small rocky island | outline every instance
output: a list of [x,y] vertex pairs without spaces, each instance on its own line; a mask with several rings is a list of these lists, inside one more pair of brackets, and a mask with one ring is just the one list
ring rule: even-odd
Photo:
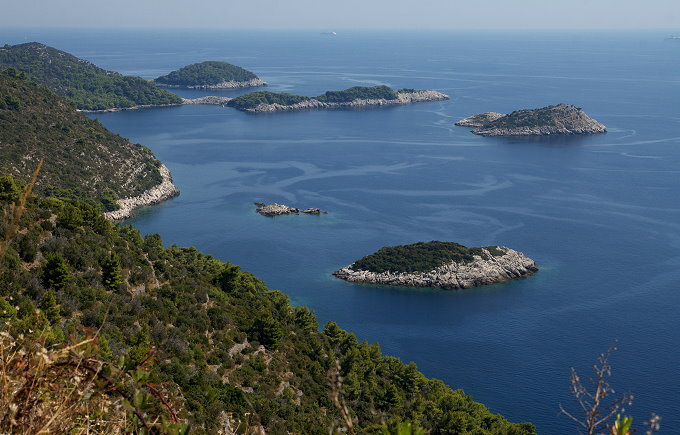
[[448,95],[432,90],[403,89],[396,91],[387,86],[363,87],[359,86],[340,91],[328,91],[322,95],[314,97],[303,96],[286,93],[276,93],[268,91],[258,91],[242,95],[232,99],[227,105],[242,111],[252,113],[269,113],[283,111],[344,108],[359,108],[377,106],[403,105],[418,102],[449,100]]
[[212,61],[208,61],[189,65],[172,72],[167,75],[156,78],[154,82],[160,86],[173,88],[210,89],[231,89],[249,87],[265,86],[268,84],[261,80],[252,72],[226,62]]
[[297,214],[301,213],[305,214],[316,215],[326,214],[328,213],[317,208],[300,209],[277,203],[267,204],[260,202],[255,202],[256,208],[257,206],[256,212],[264,216],[271,217],[284,215]]
[[559,135],[578,135],[604,133],[608,130],[604,125],[591,118],[580,109],[571,105],[560,104],[537,109],[513,111],[510,115],[492,112],[481,113],[464,119],[454,125],[473,128],[472,133],[484,136],[536,136]]
[[532,275],[538,270],[535,262],[520,252],[501,246],[475,247],[471,248],[452,242],[431,241],[405,245],[385,247],[333,273],[337,278],[356,283],[447,289],[466,289],[478,286],[499,283]]

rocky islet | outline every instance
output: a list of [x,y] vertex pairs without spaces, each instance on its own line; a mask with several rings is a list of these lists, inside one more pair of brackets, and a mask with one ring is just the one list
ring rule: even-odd
[[500,136],[538,136],[561,135],[582,135],[603,133],[607,132],[607,127],[586,114],[579,108],[572,105],[559,104],[536,109],[520,110],[505,114],[490,112],[481,113],[456,122],[456,126],[473,127],[472,133],[483,136],[491,137]]

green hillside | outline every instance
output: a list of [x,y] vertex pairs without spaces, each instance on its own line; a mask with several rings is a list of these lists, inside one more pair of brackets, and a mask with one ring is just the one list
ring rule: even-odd
[[37,42],[0,47],[0,69],[13,68],[29,74],[30,79],[51,89],[58,95],[75,104],[78,109],[87,110],[99,110],[115,108],[125,108],[142,105],[182,104],[181,98],[170,92],[156,87],[153,83],[138,77],[126,76],[100,68],[93,64],[70,54]]
[[[114,226],[87,204],[38,198],[30,201],[16,232],[5,222],[2,228],[11,244],[0,257],[0,316],[11,336],[29,343],[40,342],[49,348],[80,340],[96,332],[99,354],[85,362],[104,360],[105,375],[127,369],[142,391],[133,394],[122,411],[150,410],[141,416],[172,412],[195,433],[214,433],[228,422],[241,433],[283,433],[316,434],[343,431],[351,424],[354,433],[382,433],[383,424],[409,420],[432,433],[533,434],[532,424],[513,424],[494,414],[460,390],[452,390],[441,381],[425,378],[413,363],[405,364],[396,358],[382,355],[378,345],[360,341],[331,321],[320,332],[314,314],[304,307],[292,307],[283,292],[269,290],[262,281],[232,264],[221,262],[192,248],[163,247],[159,235],[141,236],[135,228]],[[164,403],[145,398],[142,392],[153,393],[152,388],[169,391]],[[82,412],[81,421],[108,414]],[[0,188],[0,198],[10,199],[17,194]],[[127,425],[140,421],[131,413]],[[110,391],[111,395],[126,395],[125,390]],[[134,368],[144,366],[148,376]]]
[[98,121],[88,119],[48,89],[25,79],[24,74],[8,69],[0,73],[0,172],[24,179],[31,174],[40,159],[44,159],[43,170],[37,187],[38,191],[56,196],[87,198],[111,208],[116,198],[134,196],[162,182],[158,168],[160,164],[149,149],[140,145],[131,144],[128,140],[106,130]]

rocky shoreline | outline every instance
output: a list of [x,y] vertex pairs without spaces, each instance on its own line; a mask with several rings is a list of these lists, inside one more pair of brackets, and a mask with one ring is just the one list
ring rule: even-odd
[[161,183],[138,196],[124,199],[120,199],[116,202],[120,207],[118,210],[106,212],[105,217],[110,220],[121,220],[129,218],[133,215],[135,210],[142,207],[154,205],[179,195],[179,189],[173,184],[171,174],[169,170],[165,165],[161,164],[159,169],[162,179]]
[[227,104],[232,98],[227,97],[213,96],[203,96],[205,97],[200,97],[192,99],[183,98],[183,104],[190,105],[215,105],[226,106]]
[[225,81],[212,85],[178,85],[158,83],[156,84],[160,87],[171,88],[198,89],[211,89],[215,90],[226,89],[235,89],[249,87],[254,87],[267,86],[268,84],[262,80],[258,78],[254,78],[246,81]]
[[397,99],[358,99],[347,102],[326,102],[320,101],[314,98],[297,103],[288,105],[278,104],[260,104],[254,107],[243,109],[245,111],[251,113],[270,113],[282,111],[289,111],[319,109],[348,108],[354,108],[380,106],[405,105],[417,102],[438,101],[447,100],[451,97],[447,95],[433,90],[422,90],[424,91],[404,92],[397,92]]
[[486,248],[482,248],[483,256],[475,255],[473,261],[465,263],[450,262],[431,271],[423,273],[414,273],[388,272],[377,273],[364,270],[354,270],[351,265],[333,272],[334,276],[343,280],[356,283],[443,289],[451,290],[458,289],[467,289],[479,286],[500,283],[533,275],[538,269],[535,262],[522,253],[506,247],[500,247],[495,248],[505,253],[503,255],[493,254]]
[[563,135],[582,135],[604,133],[608,130],[606,126],[591,118],[580,109],[571,105],[560,104],[536,109],[520,110],[505,114],[490,112],[481,113],[456,122],[456,126],[473,127],[472,133],[486,137],[509,136],[540,136]]
[[271,217],[284,215],[297,214],[301,213],[315,215],[327,214],[328,213],[317,208],[300,209],[277,203],[267,204],[260,202],[253,203],[257,206],[256,212],[264,216]]
[[170,107],[179,106],[186,103],[175,103],[171,104],[165,104],[145,105],[141,105],[126,107],[108,108],[110,109],[93,110],[77,109],[78,112],[87,113],[103,113],[116,112],[130,110],[136,110],[148,108],[166,107]]

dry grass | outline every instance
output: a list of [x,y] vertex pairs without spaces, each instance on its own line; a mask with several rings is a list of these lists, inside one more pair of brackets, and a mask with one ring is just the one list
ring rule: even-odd
[[34,172],[30,181],[25,185],[16,202],[8,205],[3,211],[3,219],[6,225],[4,234],[0,242],[0,257],[3,257],[10,245],[13,238],[19,230],[19,223],[26,207],[26,203],[32,192],[33,188],[37,182],[37,178],[43,164],[43,160],[41,158]]
[[47,350],[40,341],[25,341],[23,336],[14,337],[4,330],[0,335],[0,433],[102,433],[113,434],[125,432],[132,428],[121,396],[105,394],[99,378],[105,366],[101,363],[84,357],[94,342],[92,338],[58,350]]

